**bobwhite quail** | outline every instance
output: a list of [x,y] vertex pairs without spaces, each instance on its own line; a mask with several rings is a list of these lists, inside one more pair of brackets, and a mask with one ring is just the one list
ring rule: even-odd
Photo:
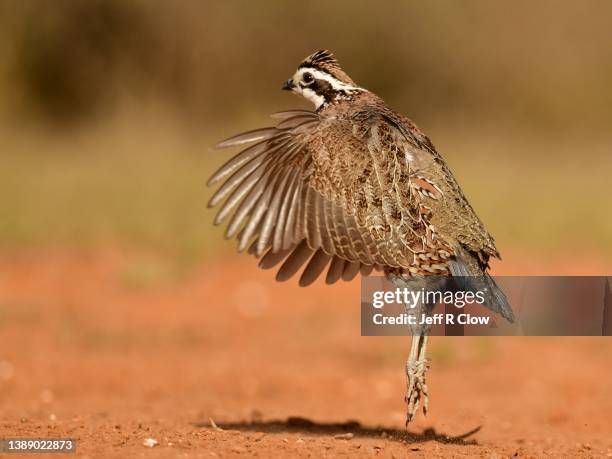
[[[250,144],[218,169],[209,180],[209,186],[223,182],[209,202],[210,207],[221,205],[213,223],[219,224],[231,216],[225,235],[229,238],[237,235],[239,251],[247,250],[258,258],[262,269],[281,265],[275,277],[280,281],[288,280],[303,267],[299,281],[302,286],[310,285],[326,270],[326,283],[353,279],[357,274],[368,275],[374,270],[382,271],[397,287],[443,289],[442,280],[462,278],[463,287],[486,291],[488,308],[513,321],[513,313],[503,293],[487,273],[489,257],[499,257],[494,241],[468,202],[446,164],[429,139],[411,120],[389,108],[381,98],[356,84],[341,68],[331,53],[323,49],[306,58],[281,88],[303,96],[315,105],[315,111],[293,110],[271,115],[280,120],[277,125],[240,134],[216,144],[217,149]],[[413,418],[422,399],[424,413],[428,408],[428,394],[425,382],[428,325],[413,325],[411,351],[406,365],[407,383],[407,423]],[[433,304],[419,304],[412,312],[430,314]]]

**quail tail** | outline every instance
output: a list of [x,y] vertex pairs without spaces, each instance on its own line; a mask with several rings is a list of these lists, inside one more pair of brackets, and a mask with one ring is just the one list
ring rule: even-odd
[[514,322],[514,314],[506,296],[502,290],[491,276],[487,273],[474,266],[474,263],[469,263],[462,257],[454,257],[449,262],[450,271],[454,278],[455,284],[459,289],[472,292],[480,291],[485,294],[485,305],[491,310],[501,315],[507,320],[512,323]]

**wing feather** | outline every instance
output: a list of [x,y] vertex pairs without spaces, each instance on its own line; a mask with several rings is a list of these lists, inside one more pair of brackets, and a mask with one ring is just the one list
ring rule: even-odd
[[294,192],[298,184],[297,176],[299,170],[295,169],[289,172],[289,177],[286,189],[282,198],[282,202],[279,210],[277,222],[274,232],[272,245],[275,252],[283,249],[284,245],[284,234],[288,223],[290,206]]
[[226,238],[230,238],[238,231],[264,191],[267,181],[267,176],[258,181],[259,177],[253,177],[250,183],[246,183],[243,185],[249,189],[248,193],[233,216],[226,230],[225,235]]
[[261,177],[265,169],[259,166],[265,165],[265,158],[258,158],[244,165],[222,184],[221,186],[209,200],[208,207],[214,207],[220,203],[232,190],[240,184],[245,182],[246,179],[256,171],[259,171],[257,177]]
[[[274,188],[274,183],[267,185],[250,213],[250,217],[239,240],[238,251],[243,251],[252,237],[256,234],[256,229],[258,229],[258,225],[263,222],[262,218],[264,217],[271,200]],[[272,182],[275,181],[273,177]]]
[[248,162],[262,154],[269,148],[269,144],[264,141],[256,144],[244,150],[239,154],[233,157],[221,166],[209,179],[206,186],[212,186],[220,180],[229,175]]
[[[266,269],[281,264],[276,279],[285,281],[305,266],[300,279],[300,285],[307,285],[313,282],[327,269],[326,282],[333,283],[341,279],[350,280],[360,273],[367,275],[374,269],[389,267],[408,268],[412,260],[413,248],[406,245],[425,233],[422,223],[399,214],[404,203],[400,201],[406,194],[402,188],[410,186],[403,177],[408,177],[407,151],[414,153],[415,148],[393,125],[370,113],[362,118],[360,128],[348,121],[334,118],[320,118],[318,114],[303,110],[291,110],[274,114],[281,121],[274,127],[259,129],[234,136],[217,144],[214,148],[226,148],[255,142],[224,163],[207,182],[211,185],[223,182],[209,201],[211,208],[220,205],[214,224],[218,224],[231,216],[226,232],[226,238],[237,234],[239,251],[249,247],[249,252],[260,258],[260,266]],[[402,239],[399,223],[411,225],[407,238]]]
[[283,248],[289,248],[298,239],[298,235],[301,233],[300,224],[301,220],[299,216],[301,213],[302,204],[301,199],[303,186],[300,179],[296,179],[296,186],[293,192],[293,196],[292,196],[286,223],[283,235]]
[[326,253],[331,255],[335,253],[332,230],[333,226],[332,217],[332,209],[333,203],[328,199],[322,199],[322,203],[323,207],[321,210],[322,228],[321,227],[322,235],[322,245]]
[[304,226],[307,231],[307,236],[308,242],[311,247],[319,247],[322,245],[321,236],[319,231],[320,225],[318,210],[317,208],[319,204],[320,195],[311,187],[307,187],[305,190],[304,222]]
[[307,115],[311,117],[316,119],[316,115],[313,111],[299,109],[290,110],[277,112],[271,114],[270,117],[273,118],[282,119],[297,116],[302,116]]
[[274,235],[274,231],[277,224],[280,224],[277,218],[280,210],[281,200],[285,191],[288,178],[291,174],[285,173],[280,176],[278,181],[279,183],[277,189],[275,190],[266,213],[262,229],[260,233],[256,250],[256,255],[258,256],[263,253],[264,249],[267,247],[268,243]]
[[267,127],[245,132],[231,137],[216,144],[212,147],[215,150],[237,146],[256,141],[265,140],[269,139],[278,134],[278,129],[275,127]]

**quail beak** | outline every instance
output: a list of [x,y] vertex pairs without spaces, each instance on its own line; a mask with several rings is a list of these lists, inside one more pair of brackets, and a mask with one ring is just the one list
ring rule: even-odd
[[290,90],[294,89],[294,84],[293,79],[287,79],[283,84],[281,88],[283,90]]

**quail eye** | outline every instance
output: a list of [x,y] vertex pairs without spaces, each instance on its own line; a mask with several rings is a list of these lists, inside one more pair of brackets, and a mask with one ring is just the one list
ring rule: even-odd
[[302,79],[304,83],[309,84],[313,82],[314,80],[314,78],[312,74],[307,72],[305,72],[302,77]]

